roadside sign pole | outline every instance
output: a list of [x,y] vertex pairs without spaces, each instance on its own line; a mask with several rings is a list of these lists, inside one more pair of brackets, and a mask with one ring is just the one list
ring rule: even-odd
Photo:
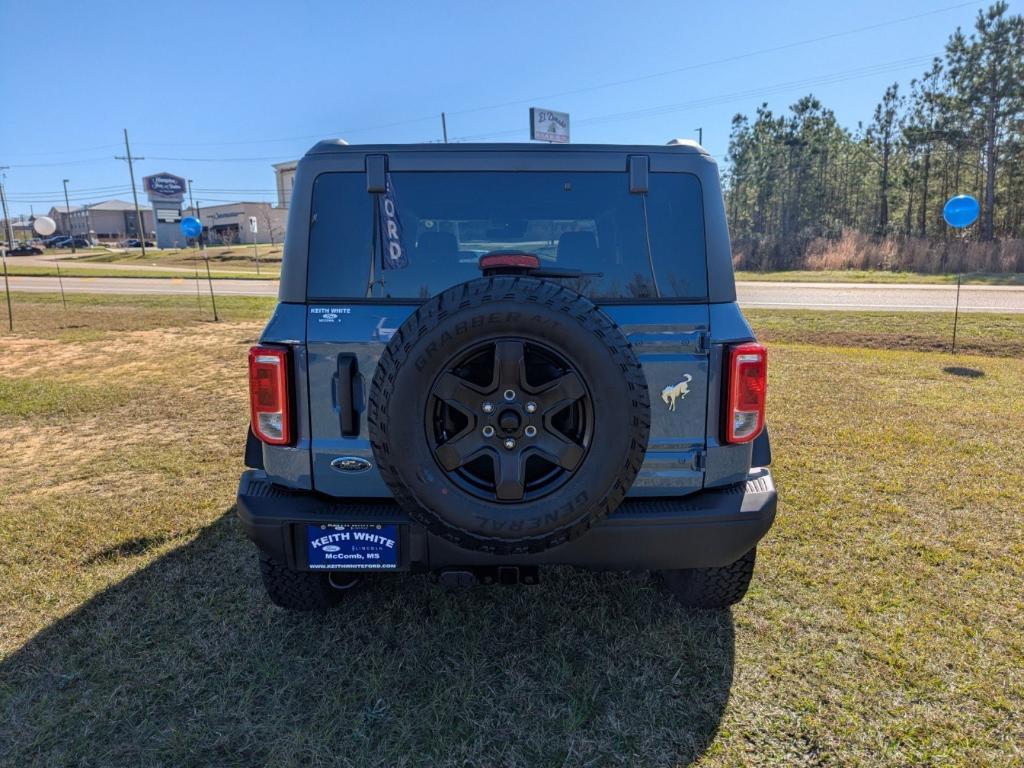
[[260,264],[259,257],[256,234],[258,233],[258,223],[256,217],[254,216],[249,217],[249,223],[250,231],[253,236],[254,257],[256,266],[256,273],[258,277],[260,274]]
[[201,218],[198,205],[195,205],[196,217],[200,222],[199,243],[202,254],[205,262],[214,317],[215,322],[219,321],[215,300],[212,278],[210,271],[209,258],[206,249],[206,244],[201,225]]
[[55,262],[58,274],[58,279],[60,291],[63,307],[66,314],[67,308],[65,294],[63,286],[61,269],[60,268],[60,261],[59,257],[56,257]]
[[959,307],[964,257],[964,250],[966,246],[966,238],[967,232],[966,228],[960,231],[961,254],[957,276],[957,285],[955,306],[953,332],[952,337],[951,354],[956,355],[956,344],[958,324]]
[[209,288],[213,310],[214,318],[215,323],[219,321],[215,300],[214,292],[211,275],[208,256],[206,253],[205,243],[202,250],[203,251],[207,274],[208,278]]
[[[201,296],[200,279],[198,269],[198,257],[197,238],[189,238],[192,240],[193,254],[193,259],[195,274],[195,280],[197,295],[197,306],[201,313]],[[190,206],[194,217],[198,217],[195,206],[194,200],[192,194],[192,179],[187,179]]]
[[193,257],[195,281],[197,296],[197,307],[201,312],[201,299],[200,276],[198,270],[198,251],[195,243],[193,240]]

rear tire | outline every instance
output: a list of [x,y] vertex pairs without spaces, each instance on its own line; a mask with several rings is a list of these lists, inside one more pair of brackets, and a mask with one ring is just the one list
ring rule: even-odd
[[295,571],[270,558],[260,555],[259,560],[261,576],[267,593],[272,602],[279,607],[294,611],[322,611],[332,608],[340,602],[350,587],[355,584],[355,578],[346,586],[340,588],[332,585],[329,574]]
[[667,589],[680,604],[687,607],[715,609],[724,609],[740,601],[746,594],[753,574],[756,557],[756,546],[732,564],[720,567],[668,570],[659,572]]

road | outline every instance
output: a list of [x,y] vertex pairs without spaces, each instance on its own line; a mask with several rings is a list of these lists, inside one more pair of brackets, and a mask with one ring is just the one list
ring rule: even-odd
[[[739,282],[737,286],[740,304],[746,308],[792,308],[836,310],[953,311],[956,291],[955,286],[939,285],[768,282]],[[64,277],[65,292],[141,294],[195,294],[196,280],[183,278],[80,278]],[[970,285],[961,288],[961,312],[987,312],[1024,313],[1024,287]],[[213,282],[216,295],[259,296],[276,296],[277,281],[217,279]],[[55,292],[59,290],[56,277],[15,277],[10,278],[12,291]],[[205,294],[209,290],[205,281],[200,281],[200,288]]]

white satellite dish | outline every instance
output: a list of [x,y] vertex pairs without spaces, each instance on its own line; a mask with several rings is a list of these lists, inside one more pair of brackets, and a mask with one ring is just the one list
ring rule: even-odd
[[56,222],[50,217],[43,216],[34,219],[33,224],[33,229],[38,236],[45,237],[52,235],[56,230]]

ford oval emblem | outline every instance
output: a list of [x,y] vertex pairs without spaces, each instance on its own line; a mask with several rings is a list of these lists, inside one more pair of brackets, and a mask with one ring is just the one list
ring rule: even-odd
[[366,471],[372,468],[371,462],[361,457],[349,456],[342,456],[334,459],[331,463],[331,467],[342,472],[355,473]]

